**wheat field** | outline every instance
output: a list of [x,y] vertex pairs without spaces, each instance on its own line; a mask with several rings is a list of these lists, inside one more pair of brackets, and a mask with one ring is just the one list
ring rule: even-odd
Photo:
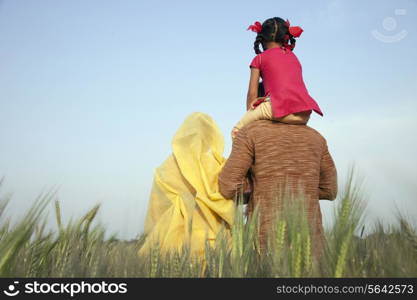
[[[355,185],[350,177],[344,190],[338,194],[334,225],[325,232],[326,244],[324,254],[317,260],[312,254],[312,243],[306,223],[301,215],[290,211],[276,221],[267,251],[259,255],[257,249],[257,217],[251,218],[247,223],[241,213],[243,206],[238,204],[235,223],[231,229],[232,237],[228,240],[224,232],[220,233],[214,246],[207,245],[203,259],[195,259],[185,247],[181,253],[162,255],[156,245],[148,256],[138,257],[137,253],[144,239],[143,234],[137,240],[127,241],[119,240],[115,237],[105,238],[106,229],[94,222],[99,206],[95,206],[83,216],[67,224],[62,223],[59,201],[53,200],[53,192],[40,195],[21,219],[13,221],[4,215],[4,211],[11,198],[0,197],[0,277],[7,277],[417,277],[417,236],[414,225],[411,221],[398,214],[396,224],[388,225],[378,221],[365,236],[363,221],[363,209],[366,203],[361,197],[361,190]],[[56,221],[56,230],[47,231],[44,213],[48,206],[54,206]]]

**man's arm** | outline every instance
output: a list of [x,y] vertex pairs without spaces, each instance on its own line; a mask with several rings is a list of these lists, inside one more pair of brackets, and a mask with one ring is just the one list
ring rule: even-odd
[[337,173],[334,162],[328,150],[327,143],[325,143],[320,168],[319,196],[319,199],[334,200],[337,195]]
[[254,158],[253,143],[247,136],[245,129],[243,127],[238,133],[233,142],[232,151],[222,170],[219,175],[219,180],[218,178],[220,193],[227,199],[233,199],[243,182],[247,173],[253,162]]

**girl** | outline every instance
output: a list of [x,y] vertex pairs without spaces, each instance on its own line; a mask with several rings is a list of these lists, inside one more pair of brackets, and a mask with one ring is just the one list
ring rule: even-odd
[[[277,17],[266,20],[263,24],[256,22],[247,29],[258,33],[254,43],[254,48],[256,55],[250,64],[251,72],[248,92],[247,97],[247,112],[233,129],[232,136],[234,138],[240,128],[253,121],[263,119],[268,119],[290,124],[306,124],[308,121],[313,110],[323,117],[323,115],[318,105],[313,98],[309,95],[304,83],[302,76],[302,69],[300,63],[295,55],[292,51],[295,46],[295,38],[300,36],[303,31],[299,26],[292,27],[289,22]],[[266,97],[259,97],[258,92],[259,80],[261,77]],[[260,52],[259,45],[262,45],[264,52]]]

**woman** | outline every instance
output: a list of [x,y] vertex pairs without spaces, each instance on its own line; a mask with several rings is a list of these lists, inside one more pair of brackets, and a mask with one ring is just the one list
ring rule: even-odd
[[212,244],[217,234],[225,226],[230,229],[234,216],[234,202],[223,197],[219,192],[217,178],[225,162],[223,155],[224,147],[224,139],[219,129],[215,123],[208,115],[201,113],[192,113],[184,122],[174,136],[172,143],[173,152],[155,172],[148,210],[145,222],[145,231],[146,239],[144,244],[139,251],[140,256],[157,247],[164,253],[175,251],[181,252],[184,246],[190,247],[191,253],[199,255],[203,254],[208,239]]

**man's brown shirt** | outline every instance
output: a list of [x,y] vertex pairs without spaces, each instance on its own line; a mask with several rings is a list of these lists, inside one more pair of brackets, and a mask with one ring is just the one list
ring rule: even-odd
[[219,176],[219,187],[222,194],[225,198],[233,199],[242,184],[249,169],[252,168],[253,193],[248,205],[249,216],[256,205],[259,205],[260,219],[260,236],[261,248],[265,246],[266,236],[270,230],[269,225],[280,208],[275,200],[283,195],[284,190],[294,193],[301,192],[304,198],[307,215],[316,241],[323,239],[323,233],[322,220],[319,203],[319,199],[335,200],[337,192],[337,172],[332,158],[329,153],[326,141],[317,131],[306,125],[292,125],[266,120],[260,120],[249,124],[239,131],[233,143],[232,152]]

